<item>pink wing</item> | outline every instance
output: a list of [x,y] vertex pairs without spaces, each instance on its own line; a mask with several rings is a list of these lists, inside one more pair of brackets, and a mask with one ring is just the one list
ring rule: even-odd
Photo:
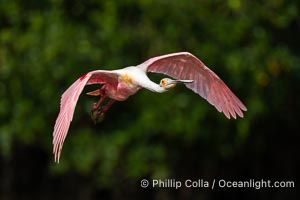
[[53,153],[55,157],[55,161],[59,162],[61,152],[63,144],[65,139],[71,122],[73,118],[74,111],[79,97],[85,85],[94,84],[108,84],[117,85],[118,78],[117,74],[110,71],[98,70],[87,73],[74,82],[63,94],[61,98],[60,108],[60,112],[58,116],[54,127],[53,138]]
[[219,112],[223,112],[229,120],[231,115],[235,119],[237,114],[241,117],[243,117],[243,111],[248,110],[245,106],[234,94],[222,80],[202,62],[198,58],[191,54],[187,52],[180,52],[178,53],[169,54],[152,58],[138,66],[148,72],[163,73],[176,79],[195,80],[191,83],[186,83],[185,85],[192,90],[207,100],[210,104],[214,105]]

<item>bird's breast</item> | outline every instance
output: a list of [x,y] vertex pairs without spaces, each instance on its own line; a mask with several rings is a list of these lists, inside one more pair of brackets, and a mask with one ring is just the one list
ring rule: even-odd
[[121,82],[128,85],[128,86],[135,85],[135,81],[134,80],[131,76],[126,73],[124,75],[123,73],[120,77],[120,82]]
[[130,96],[134,94],[141,88],[134,80],[130,75],[126,74],[122,74],[119,78],[117,88],[113,90],[109,89],[107,91],[108,96],[113,99],[120,101],[124,101],[125,100]]

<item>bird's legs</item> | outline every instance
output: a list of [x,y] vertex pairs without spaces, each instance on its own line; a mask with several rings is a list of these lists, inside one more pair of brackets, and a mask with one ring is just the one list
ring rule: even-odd
[[99,110],[101,106],[101,105],[107,98],[107,96],[105,95],[103,96],[101,96],[98,102],[93,104],[92,108],[92,112],[94,110]]
[[[104,115],[107,110],[108,112],[108,110],[112,105],[115,101],[116,100],[110,99],[109,100],[106,104],[107,105],[101,106],[100,107],[101,103],[98,102],[103,102],[105,100],[101,100],[105,98],[101,97],[101,99],[96,103],[94,104],[91,112],[91,117],[95,124],[98,122],[100,122],[104,119]],[[99,103],[99,107],[97,104]]]
[[91,112],[91,117],[94,122],[95,123],[100,122],[103,120],[105,112],[108,110],[115,101],[116,100],[111,99],[105,104],[107,105],[101,106],[103,103],[108,97],[105,93],[104,85],[103,87],[94,91],[87,93],[87,95],[96,96],[101,96],[98,102],[93,104]]
[[107,96],[105,93],[104,85],[102,88],[86,93],[87,95],[94,96],[101,96],[98,102],[93,104],[92,111],[97,110],[98,110],[98,109],[105,100],[106,100]]
[[106,105],[102,107],[101,112],[100,110],[100,114],[103,113],[104,114],[112,105],[116,100],[110,99]]
[[102,121],[102,120],[104,117],[104,115],[112,105],[115,101],[116,100],[110,99],[109,100],[106,104],[107,105],[102,106],[97,110],[95,118],[96,117],[95,121],[94,119],[95,123],[98,122]]

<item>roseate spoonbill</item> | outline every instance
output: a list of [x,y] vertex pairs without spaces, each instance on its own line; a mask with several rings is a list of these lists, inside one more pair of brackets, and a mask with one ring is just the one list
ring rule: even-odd
[[[234,119],[237,115],[243,118],[243,111],[247,110],[246,106],[240,101],[222,80],[201,61],[196,57],[190,53],[186,52],[180,52],[160,56],[152,58],[139,65],[111,71],[103,70],[95,70],[83,75],[70,86],[62,95],[60,105],[60,111],[54,127],[53,138],[53,150],[55,162],[59,162],[62,147],[72,120],[77,101],[85,85],[98,84],[102,84],[102,87],[94,91],[86,93],[87,95],[100,96],[100,100],[92,105],[92,118],[96,121],[101,118],[115,101],[124,101],[130,96],[134,94],[142,88],[145,88],[153,92],[162,93],[167,91],[178,83],[183,83],[187,87],[205,99],[211,104],[215,106],[218,111],[224,113],[229,120],[231,115]],[[165,78],[158,84],[150,80],[146,74],[148,72],[161,73],[169,76],[175,79]],[[105,106],[102,105],[106,99],[109,99]]]

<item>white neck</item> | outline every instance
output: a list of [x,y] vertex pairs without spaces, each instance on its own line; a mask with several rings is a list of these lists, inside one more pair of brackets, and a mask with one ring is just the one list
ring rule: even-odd
[[163,93],[169,90],[167,90],[163,87],[162,87],[158,84],[157,84],[149,79],[148,80],[144,80],[143,83],[138,84],[140,85],[140,86],[149,90],[153,92],[162,93]]
[[125,73],[133,77],[134,77],[134,79],[135,83],[142,87],[147,89],[153,92],[162,93],[167,91],[167,90],[149,79],[145,72],[141,69],[136,67],[126,67],[128,68],[121,69],[123,73]]

